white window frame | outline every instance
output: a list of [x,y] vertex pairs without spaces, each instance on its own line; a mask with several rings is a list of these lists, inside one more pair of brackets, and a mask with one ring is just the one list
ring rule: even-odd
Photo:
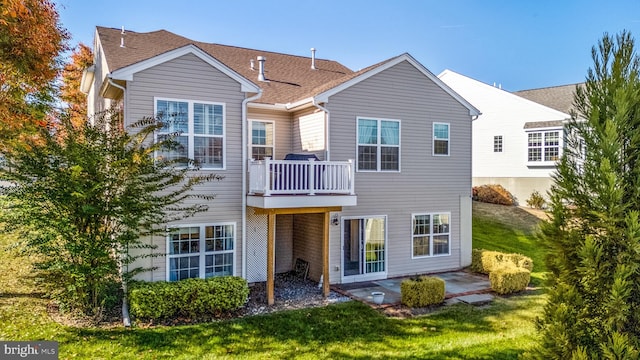
[[[397,119],[390,119],[373,117],[357,116],[356,121],[356,171],[361,172],[382,172],[397,173],[401,172],[401,128],[402,130],[401,120]],[[360,144],[359,139],[359,124],[361,120],[368,120],[377,121],[377,142],[374,144]],[[359,146],[367,146],[376,147],[377,155],[377,160],[376,169],[359,169]],[[398,147],[398,170],[381,170],[381,151],[382,147]],[[386,145],[381,144],[381,138],[382,134],[381,129],[381,125],[382,121],[393,122],[398,122],[398,145]]]
[[[198,278],[204,279],[206,274],[206,256],[220,254],[232,254],[232,274],[230,275],[236,276],[237,271],[236,260],[236,250],[238,246],[237,231],[236,222],[219,222],[215,223],[183,224],[167,227],[165,255],[166,259],[166,281],[177,281],[175,280],[171,280],[171,259],[183,257],[192,257],[197,255],[199,258],[199,264],[198,268],[199,274]],[[184,228],[194,228],[199,227],[199,251],[197,252],[185,254],[171,254],[171,231],[174,230]],[[228,226],[232,225],[233,237],[233,250],[213,251],[206,251],[206,227],[213,226]]]
[[493,152],[496,153],[502,153],[503,151],[503,135],[495,135],[494,137]]
[[[451,127],[450,123],[440,122],[434,122],[432,125],[432,156],[450,156],[451,140]],[[435,145],[436,140],[441,141],[447,140],[447,153],[445,154],[436,154],[435,151],[436,146]],[[446,139],[436,138],[436,133],[435,129],[436,125],[446,125],[447,127],[447,137]]]
[[[206,101],[185,99],[154,97],[154,114],[158,114],[157,106],[159,101],[184,102],[188,104],[188,121],[187,132],[180,136],[186,136],[188,140],[188,146],[187,157],[190,159],[194,159],[195,150],[195,137],[222,138],[222,167],[209,167],[202,165],[201,170],[226,170],[227,141],[226,136],[227,132],[226,127],[226,103]],[[195,134],[194,118],[195,120],[194,104],[196,104],[213,105],[217,105],[222,106],[222,115],[223,119],[222,128],[222,135]],[[154,141],[157,141],[157,136],[166,134],[169,132],[157,131],[154,137]]]
[[[416,259],[431,258],[438,257],[451,256],[452,242],[452,221],[451,212],[440,211],[442,212],[416,213],[412,213],[411,220],[411,226],[410,230],[411,236],[411,258]],[[444,233],[433,233],[433,221],[434,215],[444,215],[448,216],[449,222],[448,232]],[[416,216],[424,216],[429,215],[429,234],[420,234],[418,235],[414,234],[414,224]],[[448,235],[448,252],[444,254],[433,254],[434,242],[433,238],[438,235]],[[425,255],[414,255],[414,239],[417,237],[429,237],[429,254]]]
[[[528,166],[555,166],[562,156],[564,143],[564,136],[562,128],[543,128],[539,129],[531,129],[525,132],[525,136],[526,150],[525,154],[526,158],[526,162]],[[545,150],[550,148],[558,148],[558,160],[545,160]],[[558,133],[558,145],[546,145],[546,134],[554,132]],[[534,134],[537,133],[541,135],[541,146],[532,146],[529,145],[529,138],[530,134]],[[540,160],[529,160],[529,150],[534,148],[540,149]]]
[[[272,159],[275,157],[276,131],[275,121],[255,119],[249,119],[249,144],[250,148],[249,151],[249,155],[250,159],[253,158],[253,147],[266,148],[272,148]],[[272,145],[257,145],[253,144],[253,122],[259,122],[268,124],[272,124],[271,125],[273,129]]]

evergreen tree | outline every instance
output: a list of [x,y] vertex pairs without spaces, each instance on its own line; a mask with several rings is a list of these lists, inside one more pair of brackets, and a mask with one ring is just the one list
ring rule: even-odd
[[540,345],[527,355],[533,358],[550,359],[638,359],[640,344],[640,101],[639,59],[634,48],[634,38],[625,31],[614,37],[606,34],[592,50],[593,66],[588,72],[584,87],[577,87],[574,99],[575,112],[567,127],[565,152],[559,164],[551,192],[551,220],[543,225],[542,238],[548,250],[546,261],[550,270],[548,302],[538,326],[542,336]]

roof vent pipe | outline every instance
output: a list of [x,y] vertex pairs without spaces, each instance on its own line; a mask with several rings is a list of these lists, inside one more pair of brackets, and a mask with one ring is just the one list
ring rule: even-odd
[[250,66],[251,70],[255,70],[254,59],[250,59]]
[[315,54],[316,50],[315,48],[311,48],[311,68],[312,70],[316,70],[315,61]]
[[121,31],[121,40],[120,47],[123,48],[125,47],[124,40],[125,30],[124,26],[122,26]]
[[266,58],[262,56],[258,56],[257,59],[259,63],[259,69],[258,80],[263,82],[267,80],[265,80],[264,68],[264,64],[266,60]]

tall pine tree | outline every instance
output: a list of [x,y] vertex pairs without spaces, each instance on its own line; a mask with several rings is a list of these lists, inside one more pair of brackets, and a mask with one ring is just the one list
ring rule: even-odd
[[542,226],[543,242],[548,250],[546,261],[550,270],[548,303],[538,324],[542,336],[539,346],[529,354],[531,358],[564,359],[638,358],[640,343],[640,101],[639,59],[634,49],[634,40],[630,33],[624,31],[615,37],[606,34],[592,50],[593,66],[588,72],[584,87],[577,87],[574,99],[575,112],[566,132],[565,153],[558,167],[554,185],[551,191],[551,220]]

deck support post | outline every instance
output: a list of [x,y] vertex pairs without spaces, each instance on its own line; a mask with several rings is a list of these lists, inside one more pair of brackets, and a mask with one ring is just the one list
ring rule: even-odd
[[323,285],[323,297],[328,298],[330,290],[329,283],[329,242],[330,220],[330,214],[329,210],[324,212],[323,235]]
[[274,304],[274,281],[275,259],[275,227],[276,213],[269,212],[267,216],[268,217],[267,232],[267,280],[266,284],[267,296],[267,302],[269,306]]

